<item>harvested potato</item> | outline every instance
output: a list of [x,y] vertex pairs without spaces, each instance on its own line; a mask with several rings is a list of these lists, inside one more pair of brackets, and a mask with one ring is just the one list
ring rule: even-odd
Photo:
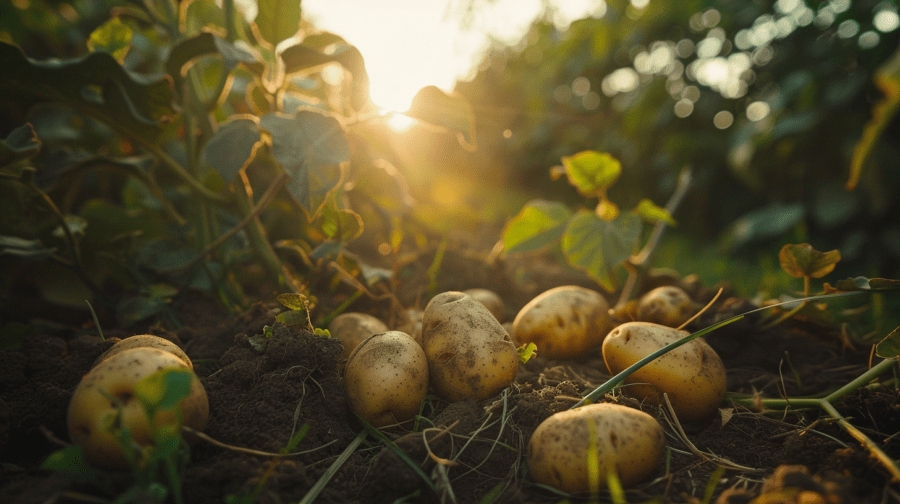
[[396,330],[370,336],[358,345],[349,358],[344,371],[344,385],[351,409],[376,428],[401,422],[414,418],[427,391],[429,371],[424,350],[407,334]]
[[[624,487],[632,486],[644,480],[656,470],[660,463],[665,447],[665,439],[662,427],[653,417],[639,410],[616,404],[600,403],[588,405],[554,414],[539,425],[531,437],[529,444],[528,465],[532,475],[536,481],[569,493],[592,491],[592,478],[599,489],[607,487],[607,472],[614,470]],[[591,474],[593,448],[596,448],[597,468],[595,474]]]
[[[630,385],[622,388],[623,392],[631,396],[643,399],[653,404],[662,404],[662,394],[667,393],[676,414],[681,421],[698,421],[708,419],[713,415],[724,398],[726,390],[726,374],[723,362],[713,349],[700,337],[672,350],[647,364],[626,378],[625,383],[642,385]],[[647,322],[628,322],[612,330],[602,345],[602,354],[610,373],[616,374],[653,352],[689,334],[685,331]]]
[[637,321],[650,322],[672,327],[678,327],[693,316],[696,311],[692,300],[684,290],[676,286],[662,286],[649,291],[640,298],[637,307]]
[[487,399],[510,384],[514,379],[518,364],[518,356],[515,345],[510,336],[485,306],[473,298],[461,292],[445,292],[434,297],[426,307],[423,318],[423,346],[428,362],[431,385],[440,397],[451,402],[472,398],[479,400]]
[[506,316],[506,307],[501,297],[496,293],[490,290],[482,288],[473,288],[462,291],[464,293],[472,297],[486,306],[489,310],[499,322],[503,323]]
[[518,345],[534,343],[540,356],[553,359],[573,358],[592,348],[601,344],[604,338],[614,325],[608,312],[609,304],[603,296],[595,291],[577,286],[561,286],[547,291],[537,296],[521,309],[513,322],[512,334]]
[[[108,469],[128,469],[127,462],[109,428],[113,423],[118,413],[117,407],[108,397],[114,398],[122,403],[121,425],[128,428],[135,443],[142,446],[152,445],[154,441],[145,411],[135,393],[135,385],[142,379],[160,370],[172,368],[189,368],[187,364],[170,352],[156,348],[141,347],[125,350],[103,361],[86,374],[76,388],[68,408],[68,429],[71,442],[83,448],[87,460],[93,465]],[[199,379],[191,372],[193,379],[189,395],[181,403],[183,425],[200,431],[206,426],[209,410],[207,394]],[[173,410],[158,410],[155,415],[154,422],[156,426],[175,425],[176,419]]]
[[343,355],[346,360],[358,344],[375,334],[389,331],[387,325],[377,318],[368,314],[352,312],[346,312],[335,317],[327,327],[332,337],[342,342],[344,351]]
[[191,370],[193,365],[190,359],[180,347],[174,343],[166,339],[153,335],[145,334],[143,335],[135,335],[124,339],[118,342],[97,358],[92,367],[96,367],[101,362],[123,351],[141,347],[157,348],[171,353],[185,362]]

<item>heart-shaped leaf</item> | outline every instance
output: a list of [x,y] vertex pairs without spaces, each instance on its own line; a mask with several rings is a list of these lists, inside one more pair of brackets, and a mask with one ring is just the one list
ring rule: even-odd
[[597,217],[593,212],[581,211],[570,219],[562,238],[563,251],[569,263],[573,266],[583,270],[603,288],[611,292],[617,287],[610,273],[612,268],[622,263],[632,255],[639,241],[642,227],[641,219],[633,213],[624,213],[612,221],[605,221]]
[[299,31],[301,18],[301,2],[297,0],[257,0],[258,12],[254,22],[263,41],[268,42],[272,47],[276,46],[281,42],[295,35]]
[[461,146],[474,151],[476,145],[475,134],[475,120],[471,105],[466,99],[456,93],[447,93],[434,86],[426,86],[416,94],[408,111],[404,112],[405,115],[429,124],[454,131],[458,133]]
[[298,293],[286,293],[278,296],[277,299],[282,305],[291,310],[304,310],[308,307],[310,302],[308,296]]
[[877,344],[875,350],[878,356],[886,359],[889,358],[896,358],[900,357],[900,327],[898,327]]
[[503,239],[505,250],[509,253],[533,251],[544,247],[559,240],[565,228],[565,224],[569,218],[570,212],[562,203],[543,200],[532,200],[526,204],[514,218],[508,222],[503,232]]
[[298,112],[295,118],[273,113],[262,116],[259,124],[271,134],[273,155],[291,178],[286,187],[311,219],[317,215],[324,203],[328,194],[337,187],[341,180],[343,172],[343,165],[350,160],[349,145],[339,122],[332,116],[306,108]]
[[595,197],[614,183],[621,174],[621,163],[610,154],[593,151],[583,151],[570,156],[566,156],[561,159],[569,182],[584,196]]
[[247,117],[238,117],[221,127],[217,133],[210,139],[204,150],[205,159],[219,174],[225,182],[230,182],[254,158],[256,150],[261,143],[261,133],[255,118]]
[[805,243],[801,244],[786,244],[779,253],[780,264],[784,271],[796,278],[808,277],[815,278],[820,278],[830,273],[841,259],[840,252],[836,250],[825,252],[816,251],[810,244]]

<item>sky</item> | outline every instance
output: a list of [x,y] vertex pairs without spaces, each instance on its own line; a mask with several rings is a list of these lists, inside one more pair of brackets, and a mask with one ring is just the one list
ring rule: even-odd
[[[372,101],[383,110],[401,112],[406,110],[416,92],[424,86],[433,85],[450,92],[457,79],[465,79],[478,64],[492,37],[513,45],[523,37],[530,23],[541,11],[542,0],[302,0],[303,15],[319,28],[336,33],[358,48],[364,57],[370,80]],[[573,20],[605,11],[604,0],[554,0],[557,11],[553,21],[565,27]],[[471,2],[477,6],[469,23],[464,27],[461,6]]]

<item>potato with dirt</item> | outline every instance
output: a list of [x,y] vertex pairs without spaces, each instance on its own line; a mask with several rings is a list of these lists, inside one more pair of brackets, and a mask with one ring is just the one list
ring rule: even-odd
[[475,299],[461,292],[452,291],[436,295],[427,305],[423,317],[423,344],[429,367],[431,385],[440,397],[451,402],[471,398],[482,400],[489,398],[513,382],[518,366],[518,353],[511,337],[486,307]]
[[[724,364],[716,352],[701,338],[697,338],[666,353],[640,368],[625,379],[622,391],[630,396],[642,399],[652,404],[663,405],[663,393],[666,393],[679,420],[687,422],[708,420],[717,410],[724,398],[726,390],[726,374]],[[688,332],[649,322],[629,322],[619,326],[609,333],[602,346],[602,354],[609,371],[614,375],[654,352],[688,335]]]
[[638,301],[636,313],[638,321],[650,322],[672,327],[679,327],[693,316],[697,310],[690,296],[682,289],[676,286],[660,286],[642,295]]
[[569,285],[557,287],[544,292],[533,299],[521,309],[512,324],[512,334],[517,344],[535,343],[538,355],[550,359],[565,359],[577,357],[590,349],[600,345],[606,335],[615,326],[609,314],[609,304],[600,293],[580,286]]
[[665,438],[663,430],[658,421],[648,414],[636,409],[621,405],[608,403],[596,403],[554,414],[539,425],[530,438],[528,454],[528,466],[535,481],[548,485],[568,493],[585,492],[607,488],[607,473],[614,470],[624,488],[632,486],[645,480],[659,467],[665,447]]
[[[140,347],[125,350],[102,361],[82,378],[70,400],[67,419],[69,436],[72,443],[82,447],[88,462],[98,467],[114,470],[128,469],[128,463],[109,427],[117,423],[128,429],[134,442],[142,446],[149,446],[155,443],[145,410],[135,391],[136,385],[144,378],[164,369],[187,369],[192,377],[189,395],[180,402],[183,425],[200,431],[205,427],[209,413],[209,406],[206,392],[199,379],[185,362],[170,352],[158,348]],[[156,427],[177,425],[174,409],[160,409],[155,413],[154,422]],[[119,411],[117,403],[121,404],[121,419],[117,422]]]
[[397,331],[389,331],[371,336],[358,345],[351,354],[344,369],[344,387],[351,408],[355,413],[374,426],[379,427],[400,423],[412,419],[418,411],[427,391],[429,380],[429,371],[424,351],[408,334]]
[[147,334],[136,335],[125,338],[116,343],[96,359],[92,367],[96,367],[101,362],[117,354],[126,350],[143,347],[156,348],[170,352],[185,362],[189,368],[193,369],[193,365],[190,359],[184,351],[177,345],[171,341],[158,336]]
[[355,312],[345,312],[335,317],[328,325],[328,330],[331,336],[340,341],[343,345],[343,355],[346,360],[358,344],[375,334],[386,332],[389,330],[386,324],[376,317],[368,314]]

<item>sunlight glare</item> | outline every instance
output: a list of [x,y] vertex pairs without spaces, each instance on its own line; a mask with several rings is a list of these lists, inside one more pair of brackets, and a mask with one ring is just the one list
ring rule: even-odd
[[416,123],[416,120],[404,114],[395,112],[388,112],[385,117],[388,126],[394,131],[400,133],[407,131]]

